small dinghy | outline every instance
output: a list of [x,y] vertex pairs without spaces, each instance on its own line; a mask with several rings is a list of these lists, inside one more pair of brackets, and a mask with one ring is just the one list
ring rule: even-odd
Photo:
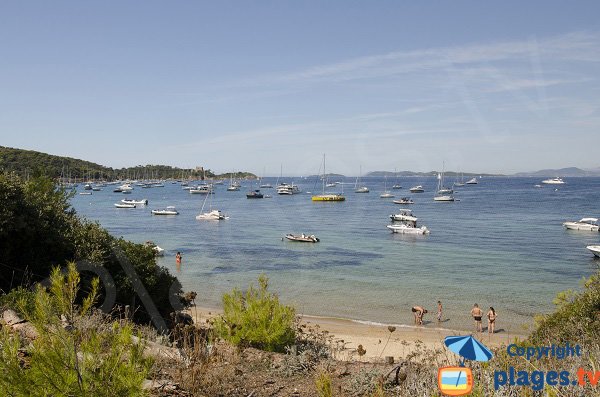
[[147,199],[141,200],[134,200],[128,199],[124,199],[120,201],[125,204],[145,205],[149,204]]
[[135,204],[125,203],[116,203],[113,205],[117,208],[136,208],[136,206]]
[[286,236],[285,234],[285,238],[291,241],[304,242],[315,243],[321,241],[314,235],[310,235],[300,234],[302,235],[287,234]]
[[154,215],[178,215],[179,213],[175,208],[174,206],[170,206],[163,209],[153,210],[150,212]]
[[403,197],[398,200],[394,200],[392,201],[396,204],[404,205],[402,204],[414,204],[414,201],[408,197]]

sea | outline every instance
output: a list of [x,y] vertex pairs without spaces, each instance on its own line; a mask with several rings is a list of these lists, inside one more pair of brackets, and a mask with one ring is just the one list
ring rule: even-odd
[[[565,185],[540,185],[540,178],[480,177],[477,184],[455,188],[456,202],[434,202],[433,197],[437,182],[435,177],[399,177],[403,189],[391,190],[396,180],[373,177],[362,178],[362,184],[370,188],[370,194],[354,193],[355,178],[333,178],[339,184],[327,192],[344,192],[345,202],[311,202],[311,193],[322,193],[321,180],[288,177],[278,180],[297,184],[303,192],[289,196],[279,196],[274,189],[260,189],[271,198],[247,199],[245,194],[258,187],[256,182],[243,181],[240,191],[226,191],[227,185],[215,185],[215,195],[190,194],[178,183],[165,182],[165,186],[145,189],[136,186],[132,194],[114,193],[112,185],[90,195],[75,195],[71,201],[78,214],[99,223],[113,235],[141,243],[151,240],[165,250],[165,256],[156,260],[178,277],[185,291],[197,291],[197,306],[220,309],[223,294],[235,288],[245,290],[263,274],[269,278],[269,288],[278,294],[281,301],[294,306],[299,314],[348,319],[367,323],[409,326],[413,323],[411,306],[420,305],[432,312],[425,319],[425,327],[471,331],[473,323],[469,313],[475,302],[486,312],[491,305],[498,313],[497,330],[522,335],[531,329],[535,315],[552,312],[554,297],[561,291],[582,289],[582,280],[598,270],[600,263],[585,246],[600,243],[600,233],[565,230],[563,221],[599,216],[600,178],[565,178]],[[412,208],[420,226],[424,225],[432,232],[428,235],[402,235],[389,232],[390,216],[403,208]],[[222,221],[198,221],[195,217],[203,210],[219,209],[230,218]],[[288,241],[282,237],[288,233],[317,235],[321,242],[312,244]],[[118,209],[113,205],[123,199],[147,199],[150,204],[134,209]],[[407,207],[379,197],[386,186],[397,198],[408,196],[415,201]],[[174,205],[180,213],[176,216],[153,216],[151,210]],[[442,301],[444,322],[436,323],[437,300]],[[408,188],[422,184],[425,193],[410,193]],[[183,257],[182,265],[177,266],[174,255],[179,251]],[[276,178],[265,178],[262,183],[276,184]]]

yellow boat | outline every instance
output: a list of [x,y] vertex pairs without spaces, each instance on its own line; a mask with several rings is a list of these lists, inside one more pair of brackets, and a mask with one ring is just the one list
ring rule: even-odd
[[325,194],[325,181],[326,177],[325,168],[325,153],[323,156],[323,175],[322,180],[323,186],[323,190],[322,194],[318,195],[312,195],[312,201],[329,202],[334,202],[345,201],[345,197],[341,194],[336,193],[330,194]]
[[345,197],[343,195],[339,194],[321,194],[323,195],[318,195],[312,196],[312,201],[345,201]]

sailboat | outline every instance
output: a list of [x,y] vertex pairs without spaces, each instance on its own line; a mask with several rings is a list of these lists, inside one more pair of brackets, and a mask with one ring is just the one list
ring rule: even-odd
[[369,191],[368,187],[364,186],[360,186],[361,184],[361,180],[360,180],[362,173],[362,167],[360,167],[360,171],[355,183],[355,193],[369,193]]
[[341,194],[325,194],[325,174],[326,176],[325,169],[325,153],[323,156],[323,173],[322,184],[323,186],[321,195],[313,195],[312,197],[312,201],[345,201],[345,197]]
[[261,179],[260,178],[261,184],[258,186],[261,188],[272,188],[273,186],[269,183],[262,183],[264,179],[265,173],[265,169],[263,169],[263,175]]
[[465,185],[464,179],[464,175],[461,171],[461,178],[460,182],[456,181],[455,181],[453,185],[456,186],[461,187]]
[[227,191],[238,191],[240,190],[240,186],[239,182],[233,180],[233,171],[230,176],[230,185],[227,189]]
[[380,196],[380,198],[392,198],[395,196],[388,191],[387,190],[387,176],[388,175],[384,176],[384,191]]
[[448,202],[455,201],[453,194],[453,189],[448,188],[444,186],[444,165],[442,171],[438,176],[438,183],[436,195],[434,197],[434,201],[439,201]]
[[206,203],[208,199],[213,195],[207,194],[204,199],[200,214],[196,216],[196,220],[225,220],[230,218],[224,214],[219,210],[212,210],[212,198],[209,207],[209,212],[203,212]]
[[403,187],[399,184],[398,179],[398,175],[395,168],[395,183],[392,187],[392,189],[397,190],[397,189],[401,189]]

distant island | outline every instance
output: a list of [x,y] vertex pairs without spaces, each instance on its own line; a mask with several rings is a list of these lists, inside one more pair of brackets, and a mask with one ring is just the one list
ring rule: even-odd
[[[365,177],[397,177],[395,176],[404,177],[412,177],[416,176],[421,177],[427,177],[436,176],[440,171],[419,172],[411,171],[401,171],[397,172],[383,171],[374,171],[366,174]],[[444,174],[446,176],[462,176],[466,177],[483,176],[504,176],[506,175],[500,174],[475,173],[459,172],[449,171],[445,171]]]
[[142,179],[162,179],[215,178],[225,179],[230,177],[251,179],[257,177],[253,174],[248,172],[240,172],[220,174],[216,174],[209,169],[198,167],[191,169],[186,169],[164,165],[138,165],[124,168],[116,169],[87,161],[68,157],[58,156],[40,152],[0,146],[0,171],[14,172],[23,177],[38,175],[44,175],[53,178],[71,179],[75,181],[84,179],[95,180]]

